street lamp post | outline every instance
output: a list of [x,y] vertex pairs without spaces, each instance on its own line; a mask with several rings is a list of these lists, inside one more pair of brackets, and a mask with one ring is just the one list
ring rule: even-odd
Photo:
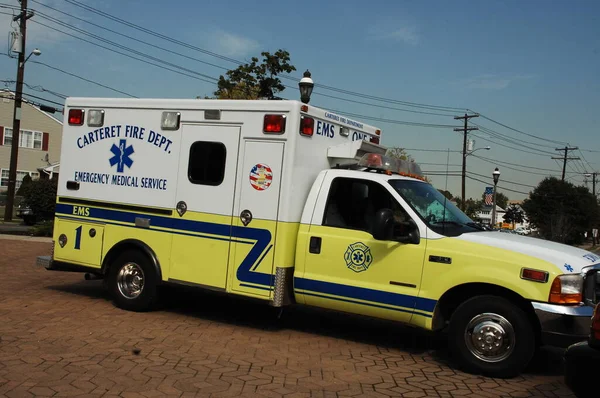
[[500,176],[500,172],[498,168],[496,167],[493,173],[493,179],[494,183],[492,209],[492,223],[495,227],[496,223],[496,189],[498,181]]
[[304,73],[302,78],[299,83],[299,88],[301,97],[301,101],[306,104],[308,104],[314,87],[314,83],[311,78],[311,74],[307,69]]

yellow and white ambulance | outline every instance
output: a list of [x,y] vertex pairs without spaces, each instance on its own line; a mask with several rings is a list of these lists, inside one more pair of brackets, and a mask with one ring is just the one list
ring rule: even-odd
[[52,270],[85,272],[87,277],[103,278],[118,307],[134,311],[147,310],[156,302],[158,284],[190,285],[264,300],[276,307],[301,304],[391,320],[429,330],[447,332],[451,351],[467,370],[497,376],[514,376],[526,366],[548,333],[585,337],[599,290],[600,257],[589,252],[544,240],[483,230],[424,179],[417,164],[387,157],[379,129],[296,101],[264,101],[68,98],[66,104],[52,254],[38,258],[38,264]]

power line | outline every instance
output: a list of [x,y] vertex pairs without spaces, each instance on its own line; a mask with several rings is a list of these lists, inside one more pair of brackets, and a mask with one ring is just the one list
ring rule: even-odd
[[[218,65],[168,49],[131,36],[114,30],[94,23],[90,21],[80,18],[69,13],[47,5],[35,0],[30,0],[36,3],[65,15],[71,18],[84,22],[88,24],[129,39],[166,52],[180,56],[184,58],[221,69],[226,70],[228,68]],[[317,92],[313,92],[313,95],[317,95],[338,100],[360,104],[375,107],[382,108],[404,112],[449,117],[448,114],[433,112],[420,111],[387,106],[349,99]]]
[[[42,92],[46,92],[60,98],[65,99],[67,98],[67,96],[63,94],[50,90],[43,88],[45,87],[39,86],[33,86],[29,84],[25,83],[23,83],[24,85],[32,90]],[[13,80],[0,80],[0,82],[1,82],[5,83],[8,87],[8,84],[13,84],[17,82]]]
[[[498,186],[498,188],[507,191],[517,193],[525,195],[529,195],[529,192],[524,192],[507,188],[500,186]],[[469,176],[466,177],[472,180],[477,181],[486,185],[489,185],[489,182],[483,181],[473,177]]]
[[[100,83],[83,77],[59,68],[50,65],[39,61],[35,61],[31,59],[27,62],[38,64],[54,70],[59,72],[93,84],[110,90],[134,98],[138,98],[136,96]],[[2,55],[11,58],[8,54],[0,53]]]
[[[88,25],[91,25],[115,34],[146,45],[173,54],[201,63],[221,69],[226,70],[228,68],[215,64],[193,57],[191,57],[182,53],[171,50],[143,40],[138,39],[134,37],[114,30],[95,23],[85,19],[81,18],[69,13],[64,11],[40,2],[36,0],[30,0],[33,2],[77,20],[81,21]],[[41,15],[47,15],[46,13]]]
[[[126,53],[121,52],[91,41],[87,40],[83,38],[37,21],[34,22],[45,27],[82,41],[121,55],[176,73],[192,78],[212,84],[216,83],[218,79],[171,63],[152,56],[148,55],[111,41],[89,33],[85,31],[61,22],[56,22],[45,16],[41,15],[41,17],[62,25],[85,35],[95,38],[95,39],[136,54],[141,56],[184,71],[188,73],[184,73],[161,65],[138,58]],[[189,72],[198,76],[189,75]]]
[[[243,64],[241,61],[212,52],[192,45],[132,23],[87,5],[75,0],[63,0],[67,2],[103,17],[159,38],[202,53],[240,65]],[[449,112],[464,111],[465,108],[442,106],[418,103],[414,102],[397,100],[375,96],[338,88],[317,83],[314,87],[339,92],[345,94],[378,101],[418,108]],[[298,81],[301,80],[294,77],[282,75],[282,77],[289,80]]]
[[510,146],[491,139],[487,137],[483,137],[475,134],[472,135],[484,141],[490,142],[503,147],[521,152],[539,156],[547,157],[547,154],[524,150],[517,147]]
[[[520,166],[528,169],[532,169],[546,171],[551,171],[556,173],[560,171],[558,170],[542,168],[526,165],[515,163],[510,163],[490,158],[485,157],[478,155],[471,155],[482,160],[492,162],[503,165],[516,166]],[[524,170],[522,171],[526,172],[528,171]]]
[[[538,149],[538,147],[555,148],[540,144],[532,143],[528,141],[513,138],[502,134],[490,129],[483,126],[479,126],[481,131],[491,136],[505,141],[514,145],[518,145],[531,150],[540,152],[541,153],[551,154],[553,153],[542,149]],[[534,145],[537,147],[532,147],[524,144]]]
[[553,143],[558,144],[567,144],[564,142],[558,141],[545,138],[528,133],[525,132],[514,128],[502,123],[488,117],[483,114],[479,113],[480,116],[485,119],[508,129],[521,134],[544,141]]

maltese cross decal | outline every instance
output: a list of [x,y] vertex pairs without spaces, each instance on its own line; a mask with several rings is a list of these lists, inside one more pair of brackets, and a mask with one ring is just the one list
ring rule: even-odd
[[127,146],[126,139],[121,139],[119,142],[119,146],[113,144],[110,150],[114,156],[112,156],[109,160],[111,167],[117,164],[117,173],[123,173],[126,165],[128,169],[132,167],[133,161],[130,156],[135,152],[132,145]]

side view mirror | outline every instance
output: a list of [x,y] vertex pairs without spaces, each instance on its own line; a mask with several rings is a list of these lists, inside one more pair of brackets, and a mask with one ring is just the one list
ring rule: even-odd
[[394,238],[399,242],[410,244],[414,244],[418,245],[420,242],[420,233],[417,224],[411,219],[406,222],[402,223],[401,227],[401,231],[399,235]]
[[414,244],[420,244],[420,236],[417,224],[412,219],[406,222],[400,223],[396,223],[391,209],[380,209],[375,215],[373,222],[372,234],[375,239],[380,240],[396,241],[401,243]]
[[372,234],[375,239],[380,240],[392,240],[394,236],[394,223],[393,213],[391,209],[381,209],[375,214],[373,222],[372,230]]

